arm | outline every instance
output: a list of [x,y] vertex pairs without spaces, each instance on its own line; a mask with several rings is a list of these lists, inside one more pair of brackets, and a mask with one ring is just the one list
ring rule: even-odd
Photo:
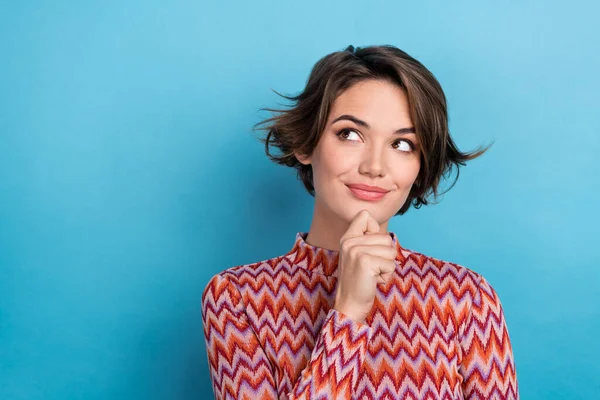
[[358,380],[358,372],[364,360],[368,342],[372,332],[368,325],[356,322],[344,314],[334,309],[330,309],[319,333],[309,361],[289,393],[278,393],[278,387],[275,381],[273,367],[249,322],[241,296],[237,288],[227,277],[217,274],[208,283],[202,297],[202,314],[209,368],[211,375],[213,391],[216,399],[346,399],[350,399]]
[[459,370],[463,377],[462,385],[465,399],[472,400],[519,400],[518,387],[514,359],[503,310],[499,297],[493,288],[480,274],[476,292],[473,299],[470,311],[459,331],[459,336],[462,354],[462,359]]

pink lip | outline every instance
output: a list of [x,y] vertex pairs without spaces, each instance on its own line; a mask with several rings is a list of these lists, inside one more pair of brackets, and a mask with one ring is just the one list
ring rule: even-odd
[[371,201],[375,201],[379,200],[385,196],[387,192],[379,192],[367,190],[364,190],[357,187],[355,185],[351,186],[347,185],[354,196],[362,200]]
[[386,193],[390,191],[388,190],[377,186],[373,186],[362,184],[347,184],[348,187],[359,189],[366,191],[375,192]]

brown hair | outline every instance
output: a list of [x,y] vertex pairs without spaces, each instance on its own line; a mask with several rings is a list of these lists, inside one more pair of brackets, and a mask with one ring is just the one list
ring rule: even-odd
[[[432,193],[436,200],[439,195],[438,188],[441,178],[451,173],[453,165],[457,170],[456,178],[448,190],[453,187],[459,175],[459,165],[466,165],[466,161],[479,157],[491,146],[468,153],[460,152],[451,138],[448,126],[447,104],[445,95],[438,81],[426,67],[405,52],[391,45],[360,47],[354,48],[351,44],[343,51],[334,52],[321,58],[313,67],[304,90],[296,96],[287,96],[274,92],[296,104],[285,110],[261,108],[278,114],[255,124],[253,130],[261,129],[268,132],[265,138],[259,138],[264,143],[267,156],[276,163],[296,168],[298,177],[311,195],[315,196],[312,175],[312,165],[305,165],[299,162],[294,153],[309,155],[313,152],[325,128],[330,108],[337,97],[345,90],[357,82],[368,79],[383,79],[399,85],[407,95],[411,119],[421,145],[421,168],[405,203],[395,215],[403,215],[413,204],[416,209],[429,203],[427,197]],[[282,154],[273,156],[269,150],[270,144],[279,149]]]

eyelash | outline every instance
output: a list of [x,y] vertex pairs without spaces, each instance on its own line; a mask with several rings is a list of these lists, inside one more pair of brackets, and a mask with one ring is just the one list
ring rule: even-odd
[[[405,141],[405,142],[409,143],[410,147],[411,147],[411,151],[405,151],[399,150],[399,152],[404,153],[409,153],[415,150],[415,146],[413,142],[407,139],[399,139],[393,143],[395,144],[401,141]],[[356,130],[349,128],[345,128],[336,133],[336,136],[342,140],[346,141],[348,139],[341,138],[341,135],[348,132],[357,132]]]

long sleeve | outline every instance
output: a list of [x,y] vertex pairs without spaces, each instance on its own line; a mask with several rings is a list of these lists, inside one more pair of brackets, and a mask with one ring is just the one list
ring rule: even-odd
[[519,400],[517,379],[514,358],[501,302],[493,287],[479,274],[479,280],[469,313],[459,331],[459,335],[462,357],[459,370],[463,378],[462,386],[465,400]]
[[207,284],[202,297],[202,312],[207,354],[213,389],[216,399],[350,399],[358,381],[359,370],[365,358],[367,345],[372,333],[371,329],[368,325],[359,323],[333,308],[329,310],[319,333],[309,361],[291,390],[287,393],[277,386],[272,365],[255,332],[249,322],[241,294],[233,282],[235,278],[217,274]]

